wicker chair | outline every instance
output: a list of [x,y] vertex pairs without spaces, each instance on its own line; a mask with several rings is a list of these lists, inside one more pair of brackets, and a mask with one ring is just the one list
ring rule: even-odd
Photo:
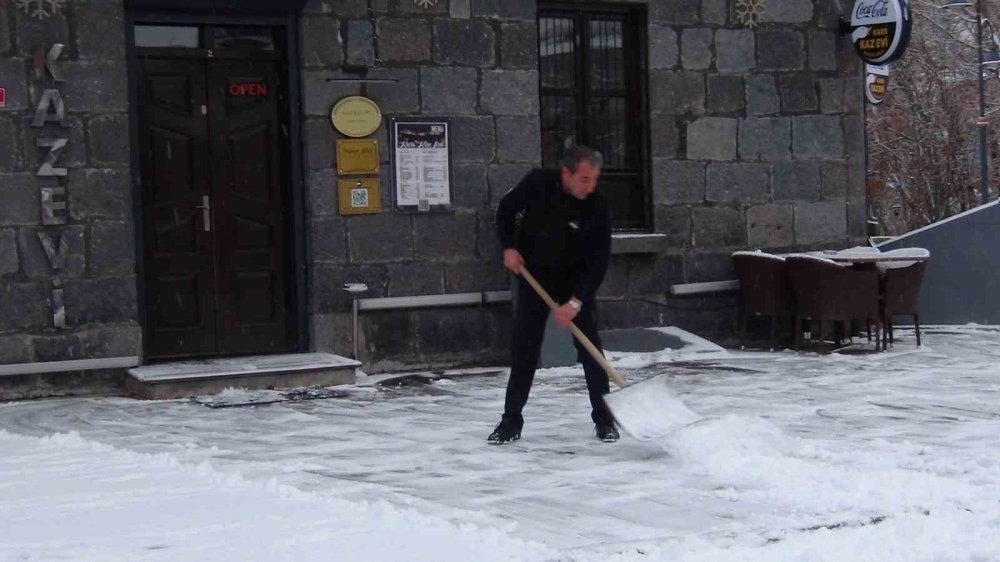
[[929,256],[928,250],[917,248],[904,248],[884,253],[884,255],[922,258],[922,261],[880,262],[879,269],[881,274],[882,294],[880,317],[885,328],[883,332],[883,347],[893,343],[892,317],[898,315],[911,315],[914,320],[917,346],[921,345],[919,318],[919,305],[920,291]]
[[[819,326],[820,352],[824,352],[827,322],[842,321],[846,327],[854,319],[874,323],[876,331],[882,329],[879,302],[879,273],[877,269],[853,269],[824,258],[806,255],[793,255],[785,258],[797,306],[795,318],[796,349],[800,346],[801,320],[807,318],[815,321]],[[876,336],[876,350],[881,350],[880,341]]]
[[735,252],[732,257],[740,284],[741,298],[741,345],[745,347],[746,339],[747,317],[751,315],[769,317],[771,326],[770,339],[771,351],[775,349],[777,321],[780,317],[792,318],[794,313],[794,302],[787,268],[784,259],[776,255],[760,252]]

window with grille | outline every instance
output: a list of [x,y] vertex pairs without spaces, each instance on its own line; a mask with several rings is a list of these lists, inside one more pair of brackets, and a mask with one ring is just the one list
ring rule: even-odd
[[583,144],[601,152],[605,159],[598,188],[609,200],[615,230],[641,230],[651,227],[651,212],[649,206],[647,141],[645,101],[645,21],[644,6],[625,6],[539,2],[539,64],[542,159],[545,166],[556,166],[565,152],[575,144]]

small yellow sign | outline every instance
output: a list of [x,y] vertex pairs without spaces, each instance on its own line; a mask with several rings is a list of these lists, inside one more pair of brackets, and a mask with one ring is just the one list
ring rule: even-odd
[[358,179],[340,179],[337,184],[340,215],[371,214],[380,212],[381,207],[378,178],[360,178]]
[[336,144],[337,175],[366,174],[377,174],[379,170],[379,148],[377,139],[337,139]]
[[349,96],[338,101],[331,110],[331,121],[336,130],[349,137],[364,137],[374,132],[381,126],[382,118],[381,110],[373,100],[362,96]]

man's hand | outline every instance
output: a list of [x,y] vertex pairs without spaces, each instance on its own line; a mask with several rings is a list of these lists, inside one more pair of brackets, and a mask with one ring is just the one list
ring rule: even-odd
[[553,314],[556,321],[561,327],[568,327],[570,323],[574,320],[578,313],[578,311],[567,303],[556,309]]
[[505,249],[503,255],[504,266],[517,275],[520,275],[524,262],[523,258],[519,251],[513,248]]

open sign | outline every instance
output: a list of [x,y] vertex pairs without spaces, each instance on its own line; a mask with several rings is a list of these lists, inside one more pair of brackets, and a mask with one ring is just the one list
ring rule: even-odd
[[268,95],[268,89],[266,84],[262,83],[231,83],[229,87],[229,95],[239,97],[249,96],[253,97],[266,96]]

